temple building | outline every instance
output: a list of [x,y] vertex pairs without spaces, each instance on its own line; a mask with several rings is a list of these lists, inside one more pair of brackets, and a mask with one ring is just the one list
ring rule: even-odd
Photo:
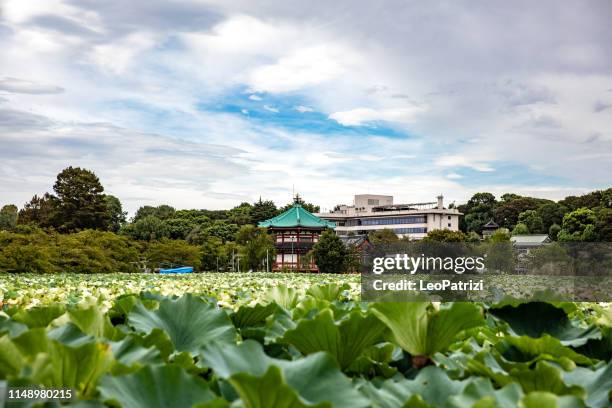
[[300,204],[295,203],[292,208],[273,218],[260,222],[258,226],[267,228],[275,237],[276,259],[271,270],[275,271],[290,270],[304,272],[318,272],[318,268],[314,261],[306,256],[317,241],[322,232],[327,229],[335,229],[335,223],[317,217],[306,210]]

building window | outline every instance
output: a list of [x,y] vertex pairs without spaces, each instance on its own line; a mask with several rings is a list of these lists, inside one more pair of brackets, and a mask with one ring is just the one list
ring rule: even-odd
[[448,227],[451,227],[451,223],[448,223]]
[[377,199],[368,199],[367,201],[368,205],[379,205],[379,200]]
[[448,216],[448,220],[451,220],[451,216]]
[[411,224],[426,223],[426,216],[404,216],[406,217],[386,218],[361,219],[361,225],[383,225],[406,224]]
[[423,233],[427,233],[427,228],[425,227],[414,227],[412,228],[399,228],[392,230],[397,234],[410,234]]

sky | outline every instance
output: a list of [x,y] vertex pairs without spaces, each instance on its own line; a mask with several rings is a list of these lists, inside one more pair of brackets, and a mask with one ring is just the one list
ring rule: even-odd
[[0,205],[14,203],[20,207],[34,195],[50,191],[57,173],[71,164],[95,171],[108,193],[117,196],[131,214],[141,205],[169,204],[177,208],[229,209],[241,202],[272,198],[279,206],[291,201],[292,191],[327,210],[340,203],[351,204],[354,193],[393,194],[396,202],[434,201],[442,193],[446,202],[465,202],[474,192],[513,193],[556,199],[612,186],[612,1],[431,1],[203,1],[0,0]]

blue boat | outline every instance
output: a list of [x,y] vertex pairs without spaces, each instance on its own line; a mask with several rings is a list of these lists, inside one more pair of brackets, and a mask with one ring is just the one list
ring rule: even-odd
[[187,266],[186,267],[170,268],[164,269],[160,269],[159,272],[161,274],[175,274],[192,273],[194,269],[193,267]]

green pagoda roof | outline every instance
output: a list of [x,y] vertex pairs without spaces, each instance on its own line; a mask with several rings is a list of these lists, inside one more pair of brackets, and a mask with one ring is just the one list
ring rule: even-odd
[[258,224],[261,227],[277,227],[282,228],[297,227],[320,228],[335,228],[335,223],[317,217],[306,210],[299,204],[294,204],[293,207],[281,214],[273,218],[263,221]]

